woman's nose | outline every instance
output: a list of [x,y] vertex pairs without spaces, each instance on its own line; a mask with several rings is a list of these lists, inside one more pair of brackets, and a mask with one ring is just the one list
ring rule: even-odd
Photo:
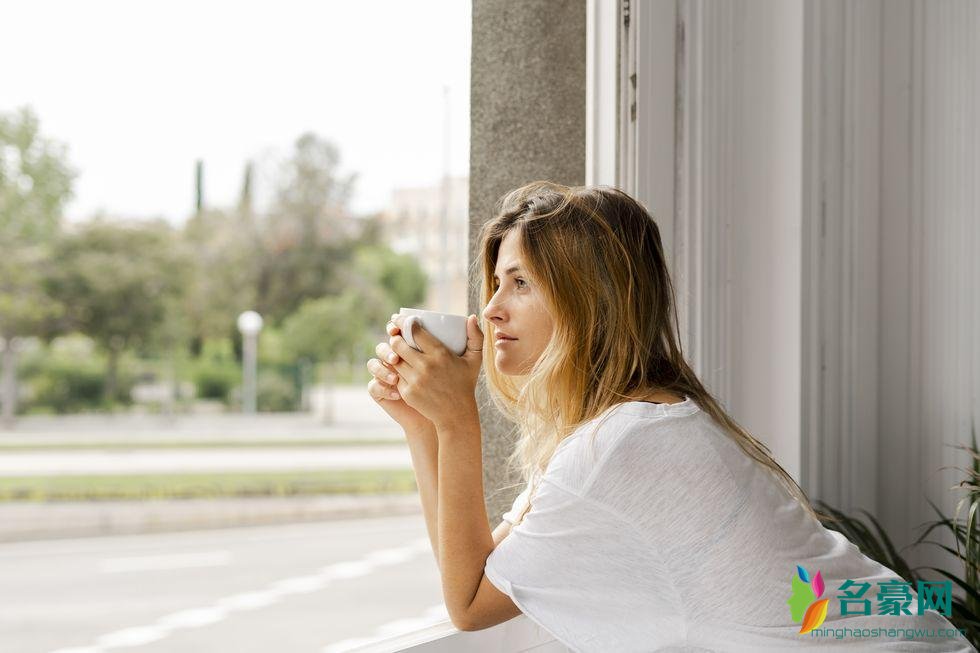
[[487,306],[482,313],[484,323],[491,323],[493,317],[497,316],[497,308],[496,304],[493,299]]

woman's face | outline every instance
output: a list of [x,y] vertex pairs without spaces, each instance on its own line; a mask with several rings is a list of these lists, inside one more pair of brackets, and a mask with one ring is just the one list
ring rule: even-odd
[[[495,331],[494,351],[496,368],[504,375],[522,375],[528,373],[543,352],[550,339],[553,325],[551,317],[542,300],[541,291],[529,277],[521,259],[517,229],[511,229],[505,236],[500,245],[494,274],[495,292],[483,313],[484,320],[493,324]],[[507,335],[513,340],[500,340],[497,336]]]

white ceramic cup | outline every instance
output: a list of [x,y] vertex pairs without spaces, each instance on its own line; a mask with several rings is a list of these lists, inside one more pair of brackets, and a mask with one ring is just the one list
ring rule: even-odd
[[412,333],[413,326],[416,321],[450,350],[460,356],[466,351],[467,335],[466,326],[467,316],[403,307],[399,309],[399,313],[404,317],[401,328],[401,334],[409,345],[415,349],[421,351],[420,347],[416,345]]

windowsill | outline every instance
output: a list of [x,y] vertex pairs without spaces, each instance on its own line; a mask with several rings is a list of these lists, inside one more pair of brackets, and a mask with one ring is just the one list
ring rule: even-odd
[[489,628],[477,631],[460,631],[448,619],[418,630],[390,637],[355,648],[349,649],[348,653],[392,653],[406,651],[417,653],[454,653],[462,650],[475,653],[499,653],[503,651],[516,653],[533,649],[535,653],[564,653],[569,650],[543,629],[524,615],[520,615],[508,621]]

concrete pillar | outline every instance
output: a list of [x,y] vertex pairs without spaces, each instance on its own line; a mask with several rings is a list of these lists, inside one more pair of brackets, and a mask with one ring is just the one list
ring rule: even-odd
[[[493,205],[507,191],[534,180],[545,179],[568,185],[585,184],[586,104],[586,0],[531,0],[519,3],[508,0],[473,0],[472,11],[470,188],[469,199],[469,261],[478,259],[477,240],[481,225],[492,217]],[[484,485],[491,524],[494,528],[521,488],[507,488],[519,479],[506,475],[505,464],[516,434],[513,427],[490,404],[482,380],[478,387],[484,450]],[[471,267],[468,294],[469,312],[479,315],[483,308],[479,294],[481,269]]]

